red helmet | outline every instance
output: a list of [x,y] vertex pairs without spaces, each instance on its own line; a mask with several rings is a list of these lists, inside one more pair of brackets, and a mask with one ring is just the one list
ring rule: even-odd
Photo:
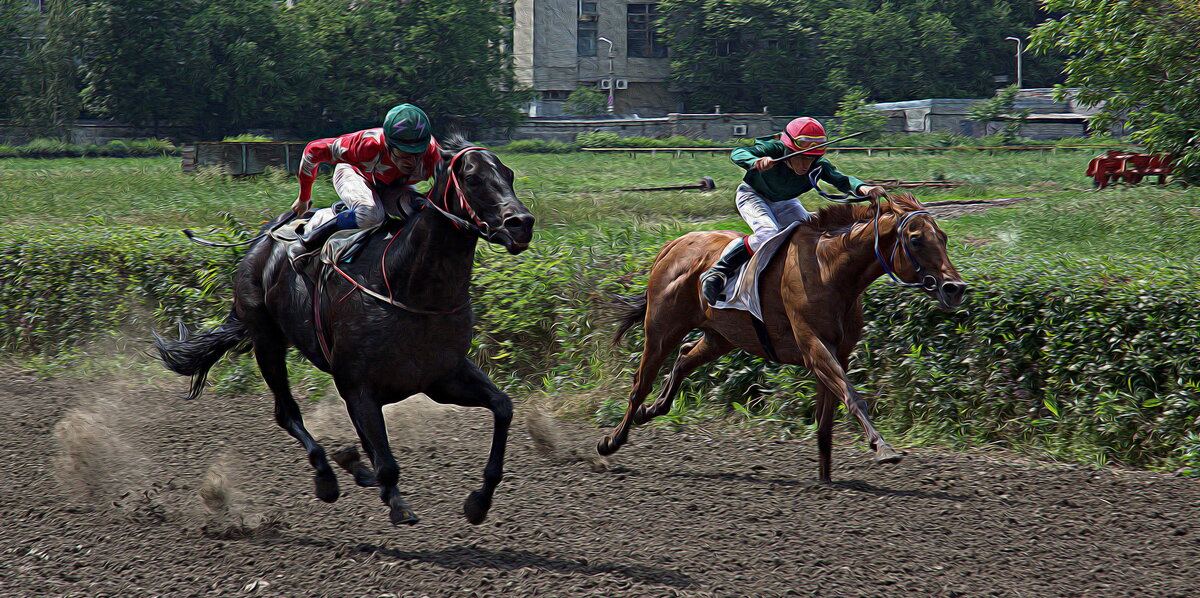
[[815,119],[808,117],[800,117],[789,122],[781,136],[782,143],[792,151],[799,151],[804,155],[822,155],[826,152],[824,147],[808,151],[804,151],[807,147],[823,144],[827,141],[826,132],[823,126]]

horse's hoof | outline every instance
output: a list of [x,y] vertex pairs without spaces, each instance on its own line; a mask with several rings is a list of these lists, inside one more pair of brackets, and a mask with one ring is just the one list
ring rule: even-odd
[[480,524],[484,522],[490,509],[492,500],[491,494],[480,490],[476,490],[471,492],[464,503],[464,514],[469,523],[476,525]]
[[356,484],[361,487],[378,487],[379,485],[374,472],[369,468],[360,464],[353,472],[354,479]]
[[878,464],[895,464],[901,462],[906,453],[896,451],[889,446],[884,445],[877,450],[876,455],[876,460]]
[[391,523],[396,526],[402,525],[412,525],[418,523],[420,519],[414,512],[407,508],[401,508],[399,509],[392,509],[389,516]]
[[338,483],[336,477],[331,474],[328,476],[314,475],[315,491],[317,498],[326,503],[333,503],[337,501],[340,495]]
[[604,437],[597,443],[596,450],[599,455],[604,456],[609,456],[616,452],[617,448],[609,437]]

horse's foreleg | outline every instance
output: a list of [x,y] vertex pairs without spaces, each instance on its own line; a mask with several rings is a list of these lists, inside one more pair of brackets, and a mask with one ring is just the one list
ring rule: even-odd
[[419,519],[409,507],[397,488],[399,473],[398,465],[390,450],[381,404],[375,397],[359,389],[348,389],[344,390],[339,387],[347,406],[349,416],[374,467],[375,480],[380,487],[380,498],[390,509],[389,518],[393,525],[418,523]]
[[[802,340],[800,344],[805,354],[806,365],[814,372],[818,379],[828,392],[842,401],[863,427],[869,443],[876,454],[876,460],[880,463],[898,463],[903,455],[888,445],[870,421],[867,403],[851,384],[840,362],[830,353],[825,344],[815,337]],[[832,421],[830,427],[830,440],[832,427]]]
[[290,391],[286,361],[286,348],[280,337],[257,333],[253,336],[253,344],[256,360],[263,377],[274,396],[274,413],[277,424],[302,444],[315,471],[314,481],[316,497],[326,502],[334,502],[340,497],[337,479],[329,463],[323,448],[305,428],[300,410]]
[[601,438],[597,444],[597,453],[606,456],[614,453],[627,442],[629,430],[635,419],[635,415],[653,386],[653,380],[658,377],[661,368],[671,350],[675,348],[685,335],[687,331],[674,331],[670,334],[656,334],[647,328],[642,357],[634,378],[634,385],[629,398],[626,411],[622,420],[609,436]]
[[466,406],[484,407],[493,412],[494,426],[489,456],[484,471],[484,483],[481,488],[470,493],[464,504],[464,514],[471,524],[480,524],[485,520],[491,506],[495,489],[502,480],[506,445],[513,412],[512,400],[503,392],[473,363],[467,360],[467,366],[449,379],[426,390],[426,395],[437,402]]
[[668,382],[661,393],[659,399],[652,405],[644,405],[635,413],[634,422],[640,425],[669,412],[684,379],[698,367],[715,360],[728,353],[732,348],[732,344],[722,336],[707,331],[698,341],[688,343],[681,347],[679,356],[670,373]]
[[819,456],[819,479],[824,482],[831,481],[833,432],[834,418],[836,410],[835,398],[823,384],[819,384],[816,395],[817,427],[817,441]]

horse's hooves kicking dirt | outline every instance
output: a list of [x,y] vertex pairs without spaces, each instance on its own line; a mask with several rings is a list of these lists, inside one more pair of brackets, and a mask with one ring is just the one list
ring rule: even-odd
[[361,461],[361,456],[355,445],[350,445],[328,455],[332,460],[354,477],[356,485],[363,487],[375,487],[379,485],[374,472]]
[[607,436],[597,442],[596,449],[597,453],[602,456],[609,456],[616,452],[617,448]]
[[464,502],[464,514],[469,523],[476,525],[481,524],[486,518],[491,506],[492,497],[481,491],[477,490],[472,492]]
[[397,526],[402,525],[413,525],[419,522],[420,518],[413,512],[407,509],[397,509],[391,511],[389,518],[392,524]]
[[318,476],[314,476],[315,490],[317,498],[326,503],[333,503],[337,501],[340,494],[337,479],[331,475],[327,477]]
[[883,447],[876,452],[876,460],[878,464],[896,464],[901,462],[906,453],[894,450],[889,447]]

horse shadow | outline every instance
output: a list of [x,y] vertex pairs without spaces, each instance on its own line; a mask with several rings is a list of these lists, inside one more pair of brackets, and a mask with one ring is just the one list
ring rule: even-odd
[[455,546],[435,551],[410,551],[365,544],[358,545],[359,554],[371,554],[406,561],[422,562],[453,570],[472,569],[489,569],[509,571],[527,568],[570,575],[575,574],[589,575],[604,574],[614,574],[636,582],[666,585],[681,589],[694,586],[697,582],[690,577],[677,571],[642,565],[625,565],[580,558],[574,559],[553,557],[525,550],[503,549],[498,551],[479,547]]
[[958,502],[968,502],[972,497],[965,495],[957,495],[944,492],[927,492],[919,490],[900,490],[879,487],[863,480],[844,480],[825,483],[829,486],[880,496],[893,496],[943,500]]
[[483,569],[510,571],[526,568],[569,575],[576,574],[587,575],[608,574],[620,576],[635,582],[663,585],[684,589],[696,586],[698,581],[685,574],[672,570],[643,565],[624,565],[580,557],[572,559],[548,556],[525,550],[503,549],[498,551],[480,547],[454,546],[434,551],[409,551],[366,543],[351,545],[306,536],[257,538],[252,541],[264,544],[286,543],[304,547],[328,549],[344,556],[347,550],[357,557],[375,556],[403,561],[427,563],[450,570]]

